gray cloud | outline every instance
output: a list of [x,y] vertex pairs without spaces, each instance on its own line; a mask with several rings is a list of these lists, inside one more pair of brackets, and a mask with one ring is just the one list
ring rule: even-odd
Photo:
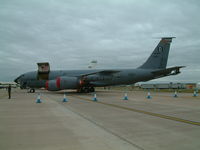
[[133,68],[139,66],[151,53],[159,40],[155,37],[170,36],[176,36],[172,44],[168,62],[168,66],[183,65],[187,66],[180,75],[176,76],[159,79],[158,81],[199,81],[200,70],[199,69],[200,60],[199,59],[200,53],[199,49],[200,45],[200,32],[199,28],[200,24],[199,16],[200,2],[197,0],[186,1],[188,0],[163,1],[159,0],[152,1],[148,0],[139,1],[139,0],[80,0],[78,1],[70,0],[0,0],[0,67],[1,73],[0,80],[8,81],[11,80],[20,74],[31,70],[35,70],[37,62],[49,61],[52,69],[82,69],[87,68],[88,63],[92,60],[98,60],[98,68]]

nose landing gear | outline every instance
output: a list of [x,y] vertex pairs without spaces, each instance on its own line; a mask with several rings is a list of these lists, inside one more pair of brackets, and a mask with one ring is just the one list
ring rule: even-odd
[[29,91],[27,92],[31,93],[35,93],[35,89],[31,89],[33,88],[29,89]]

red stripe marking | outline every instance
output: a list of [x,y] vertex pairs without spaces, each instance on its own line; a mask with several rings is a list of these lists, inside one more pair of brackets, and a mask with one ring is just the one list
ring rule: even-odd
[[59,88],[60,88],[60,86],[61,80],[59,76],[56,80],[56,87]]

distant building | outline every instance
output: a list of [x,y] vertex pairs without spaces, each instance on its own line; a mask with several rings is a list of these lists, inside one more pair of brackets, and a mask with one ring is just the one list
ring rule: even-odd
[[170,82],[172,83],[161,83],[147,84],[141,84],[140,88],[141,87],[143,89],[186,89],[186,84],[184,83],[174,83]]
[[152,83],[142,84],[141,83],[140,88],[145,89],[193,89],[197,88],[200,89],[200,83],[175,83],[169,82],[171,83]]
[[195,89],[196,87],[196,83],[186,83],[186,89]]

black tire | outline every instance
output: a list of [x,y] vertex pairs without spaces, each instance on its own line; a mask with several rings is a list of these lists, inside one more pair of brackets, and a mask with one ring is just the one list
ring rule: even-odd
[[80,93],[84,93],[85,92],[83,87],[82,89],[81,87],[80,92]]
[[89,87],[85,87],[84,91],[86,92],[84,93],[89,93],[90,92],[90,88]]
[[91,92],[95,92],[95,88],[94,87],[90,87],[89,90]]
[[77,89],[77,93],[84,93],[85,92],[85,88],[83,87],[79,89]]
[[35,93],[35,89],[30,89],[30,93]]
[[85,93],[94,92],[95,91],[94,87],[83,87],[79,89],[76,91],[80,93]]

